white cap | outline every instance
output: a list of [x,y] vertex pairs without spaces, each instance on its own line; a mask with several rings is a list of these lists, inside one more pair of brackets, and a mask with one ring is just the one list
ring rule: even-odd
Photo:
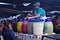
[[40,6],[40,2],[36,2],[35,1],[34,6]]

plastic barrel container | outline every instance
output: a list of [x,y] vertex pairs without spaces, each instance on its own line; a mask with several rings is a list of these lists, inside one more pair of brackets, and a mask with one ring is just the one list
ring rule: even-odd
[[28,25],[27,32],[30,34],[34,33],[33,32],[33,22],[32,21],[28,21]]
[[22,25],[23,23],[20,19],[18,23],[17,21],[17,30],[18,32],[22,32]]
[[22,31],[23,33],[27,33],[27,26],[28,22],[26,21],[24,21],[22,27]]
[[44,32],[50,35],[53,33],[53,24],[50,18],[46,19],[44,28]]
[[39,20],[35,19],[33,23],[33,34],[36,35],[42,35],[43,33],[44,24],[44,20],[40,19]]
[[18,32],[22,32],[22,23],[24,22],[18,22],[17,25],[17,30]]

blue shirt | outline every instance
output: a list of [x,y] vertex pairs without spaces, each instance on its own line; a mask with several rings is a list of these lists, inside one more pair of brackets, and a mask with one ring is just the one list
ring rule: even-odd
[[9,29],[8,30],[3,32],[4,40],[16,40],[14,31]]
[[46,16],[45,11],[43,8],[38,8],[40,9],[34,10],[34,14],[33,12],[34,15],[40,14],[41,17]]

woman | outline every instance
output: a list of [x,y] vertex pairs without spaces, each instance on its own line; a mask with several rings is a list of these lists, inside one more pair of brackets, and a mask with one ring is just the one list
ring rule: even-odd
[[12,26],[12,22],[8,20],[6,21],[5,21],[2,34],[3,34],[4,40],[16,40],[14,31],[13,30]]

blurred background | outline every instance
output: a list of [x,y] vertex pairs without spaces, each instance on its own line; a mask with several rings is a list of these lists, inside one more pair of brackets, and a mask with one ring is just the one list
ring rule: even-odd
[[[46,16],[49,17],[51,17],[53,20],[52,21],[54,25],[55,26],[57,26],[54,24],[58,23],[59,24],[57,21],[59,20],[60,23],[60,0],[0,0],[0,19],[5,18],[9,18],[11,16],[15,16],[21,14],[22,14],[22,18],[26,17],[26,15],[30,12],[33,7],[32,4],[37,1],[39,1],[41,3],[41,7],[43,7],[44,8],[46,12]],[[55,30],[57,34],[58,33],[60,32],[60,31],[57,32],[57,30],[59,30],[60,30],[60,29],[59,29]],[[56,29],[55,27],[54,28]]]
[[[45,9],[47,16],[49,13],[52,14],[50,13],[51,11],[60,11],[60,0],[0,0],[0,12],[1,14],[0,15],[1,18],[3,18],[3,17],[9,17],[11,15],[12,16],[15,15],[19,13],[19,11],[31,11],[32,8],[34,7],[32,5],[34,2],[39,1],[41,4],[42,7]],[[25,6],[23,5],[24,3],[28,3],[29,5],[28,6]],[[7,11],[8,9],[9,11]],[[7,15],[7,16],[5,16],[5,15]],[[4,15],[4,16],[1,16]],[[2,11],[4,11],[2,12]],[[6,13],[8,13],[6,14]],[[8,15],[8,14],[10,14]],[[30,4],[29,3],[30,3]],[[10,10],[9,9],[10,9]]]

